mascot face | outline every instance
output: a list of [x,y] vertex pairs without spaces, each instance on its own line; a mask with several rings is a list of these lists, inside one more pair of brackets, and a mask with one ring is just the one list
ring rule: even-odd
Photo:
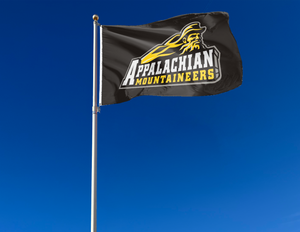
[[185,44],[187,40],[188,43],[190,43],[194,41],[195,43],[199,43],[200,37],[200,33],[192,33],[194,34],[191,34],[186,38],[183,39],[184,41]]
[[185,36],[182,40],[184,44],[180,49],[180,50],[184,49],[182,53],[180,54],[184,54],[187,51],[193,51],[195,49],[200,49],[200,45],[201,37],[200,33],[192,33],[190,34]]
[[141,64],[147,63],[158,58],[158,57],[162,57],[169,56],[175,53],[182,55],[188,52],[199,49],[204,45],[202,35],[205,31],[207,27],[201,27],[199,22],[195,22],[187,25],[183,28],[181,32],[174,35],[162,44],[158,45],[148,52],[141,60]]
[[178,40],[174,42],[173,41],[169,44],[172,45],[176,45],[180,46],[181,55],[187,52],[190,52],[196,49],[200,49],[200,48],[203,43],[202,38],[203,40],[202,35],[205,31],[207,27],[201,27],[199,22],[195,22],[195,23],[188,24],[181,32],[181,33],[174,36],[174,37],[179,36]]

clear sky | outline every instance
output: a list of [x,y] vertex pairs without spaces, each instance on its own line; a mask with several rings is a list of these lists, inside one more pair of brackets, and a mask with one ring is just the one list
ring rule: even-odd
[[220,95],[203,97],[159,97],[143,96],[124,103],[102,107],[98,119],[98,231],[107,232],[300,232],[300,167],[299,48],[299,1],[284,0],[238,1],[202,0],[192,1],[118,1],[112,0],[88,1],[1,1],[0,2],[0,171],[0,232],[77,232],[90,231],[90,206],[92,99],[92,68],[93,14],[98,14],[102,25],[140,25],[184,14],[217,11],[229,12],[229,24],[238,44],[244,67],[243,84],[236,89]]

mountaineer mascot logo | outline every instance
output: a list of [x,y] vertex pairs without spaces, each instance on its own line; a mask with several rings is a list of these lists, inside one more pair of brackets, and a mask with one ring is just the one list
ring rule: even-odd
[[120,87],[121,89],[136,88],[189,85],[200,84],[209,84],[217,82],[221,79],[221,73],[220,58],[221,54],[215,46],[207,46],[203,41],[203,35],[206,30],[205,26],[201,27],[199,22],[193,22],[186,25],[181,31],[181,32],[171,36],[167,40],[151,49],[141,57],[133,58],[122,81]]

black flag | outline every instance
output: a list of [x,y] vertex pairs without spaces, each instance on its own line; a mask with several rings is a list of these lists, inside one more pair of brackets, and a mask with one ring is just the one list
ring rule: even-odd
[[219,94],[234,89],[242,84],[242,63],[237,45],[229,26],[229,15],[224,12],[205,13],[182,15],[165,20],[138,26],[101,26],[101,52],[102,74],[100,80],[100,105],[106,105],[124,102],[138,96],[146,95],[165,96],[202,96]]

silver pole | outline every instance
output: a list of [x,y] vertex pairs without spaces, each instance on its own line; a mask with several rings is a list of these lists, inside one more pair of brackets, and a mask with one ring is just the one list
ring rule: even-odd
[[91,189],[91,232],[96,232],[97,230],[97,115],[98,109],[97,90],[98,86],[97,84],[97,80],[98,66],[97,68],[98,60],[97,55],[98,45],[97,47],[98,39],[98,22],[97,22],[99,18],[97,15],[93,15],[94,24],[93,47],[93,97],[92,120],[92,166]]

